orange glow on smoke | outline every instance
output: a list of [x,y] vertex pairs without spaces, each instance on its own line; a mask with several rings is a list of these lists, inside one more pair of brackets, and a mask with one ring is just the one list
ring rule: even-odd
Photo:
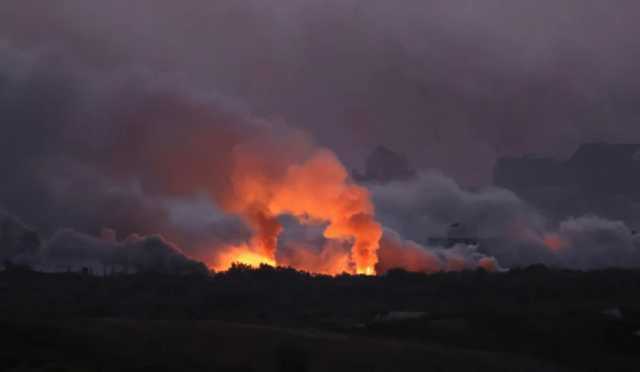
[[[326,225],[324,237],[332,240],[347,241],[352,244],[350,258],[353,264],[350,272],[369,275],[375,275],[375,266],[378,261],[377,253],[382,235],[382,226],[375,220],[373,207],[368,190],[352,182],[347,171],[332,152],[325,150],[316,150],[303,162],[290,164],[280,169],[271,169],[271,164],[260,154],[239,149],[235,154],[233,171],[230,179],[232,194],[223,204],[224,208],[241,216],[254,231],[254,235],[249,245],[248,250],[265,259],[275,262],[279,235],[283,229],[277,216],[291,215],[304,225]],[[327,269],[315,269],[307,271],[321,272]]]
[[545,235],[543,239],[544,245],[551,251],[555,253],[560,251],[567,247],[568,243],[557,234],[550,233]]

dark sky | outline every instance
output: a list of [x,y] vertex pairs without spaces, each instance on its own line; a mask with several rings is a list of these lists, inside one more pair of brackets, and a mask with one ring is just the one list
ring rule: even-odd
[[[383,144],[406,155],[418,167],[440,169],[465,185],[487,184],[496,156],[534,152],[564,157],[585,141],[640,142],[640,76],[638,72],[640,49],[637,1],[543,0],[537,1],[409,0],[394,2],[377,0],[225,1],[185,0],[100,1],[74,0],[46,2],[31,0],[5,0],[0,8],[0,45],[4,46],[3,60],[18,52],[48,58],[52,69],[83,71],[83,84],[132,78],[169,85],[186,94],[222,100],[239,109],[270,120],[278,120],[308,130],[317,141],[335,150],[349,165],[358,166],[374,145]],[[16,127],[4,116],[3,126]]]

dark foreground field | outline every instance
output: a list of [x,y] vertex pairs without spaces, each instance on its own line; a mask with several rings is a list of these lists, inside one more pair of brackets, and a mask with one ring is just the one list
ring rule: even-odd
[[0,273],[0,371],[566,371],[636,371],[640,365],[640,295],[640,272],[615,270],[584,273],[536,267],[504,273],[472,272],[424,275],[394,271],[383,277],[314,277],[291,270],[264,268],[256,271],[242,268],[211,276],[175,276],[150,273],[101,277],[72,273],[45,274],[16,269]]
[[381,371],[532,371],[536,370],[555,371],[550,365],[527,358],[511,356],[503,353],[477,352],[421,345],[416,343],[379,339],[310,330],[290,330],[272,327],[205,321],[142,321],[103,319],[51,322],[33,322],[2,325],[2,338],[9,346],[0,352],[7,371],[122,371]]

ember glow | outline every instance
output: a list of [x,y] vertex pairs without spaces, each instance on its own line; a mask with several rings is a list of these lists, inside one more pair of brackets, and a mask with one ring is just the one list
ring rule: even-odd
[[[301,162],[290,162],[280,171],[272,171],[264,164],[263,154],[240,150],[236,152],[234,167],[231,177],[231,192],[223,205],[228,211],[240,215],[255,232],[249,244],[241,249],[237,247],[229,250],[211,266],[215,268],[228,268],[233,262],[278,264],[277,259],[278,238],[283,228],[278,220],[278,216],[289,215],[294,217],[301,223],[307,225],[326,225],[324,237],[331,240],[347,241],[352,244],[350,259],[353,274],[375,275],[375,266],[378,261],[377,251],[382,234],[382,227],[375,219],[373,206],[367,189],[352,182],[345,168],[331,151],[324,149],[314,150],[306,160]],[[304,260],[301,266],[310,272],[327,272],[326,268],[308,266],[311,260]],[[344,265],[338,265],[342,271]]]

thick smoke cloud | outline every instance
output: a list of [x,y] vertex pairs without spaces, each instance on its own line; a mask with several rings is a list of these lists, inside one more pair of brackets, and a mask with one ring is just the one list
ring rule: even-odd
[[401,2],[349,0],[257,1],[151,0],[125,1],[73,0],[47,4],[34,0],[6,0],[0,11],[0,33],[10,46],[62,51],[58,59],[79,61],[102,74],[114,70],[135,70],[152,77],[172,80],[187,90],[221,95],[266,117],[281,117],[310,129],[321,144],[337,150],[339,156],[356,166],[369,149],[379,144],[403,150],[418,167],[443,169],[465,185],[487,183],[495,156],[535,152],[560,156],[570,154],[578,144],[589,141],[640,141],[637,119],[640,82],[637,71],[640,46],[636,41],[639,4],[632,0],[618,0],[615,4],[574,0],[558,2],[553,0],[532,1],[406,0]]
[[[385,254],[385,241],[393,236],[395,241],[401,241],[398,235],[386,234],[381,244],[380,259],[385,262],[385,256],[399,260],[412,251],[423,253],[420,263],[424,267],[439,267],[434,254],[426,255],[435,239],[437,243],[441,240],[472,239],[479,245],[478,252],[497,259],[498,264],[507,268],[541,263],[553,266],[578,269],[595,269],[611,267],[640,267],[640,240],[637,234],[622,222],[609,220],[593,216],[584,216],[568,218],[556,224],[525,203],[509,190],[494,188],[471,191],[463,189],[454,181],[438,173],[424,173],[415,179],[406,181],[397,181],[371,187],[380,218],[384,225],[397,230],[403,238],[413,240],[418,243],[391,244],[395,247],[399,245],[408,248]],[[444,251],[454,254],[461,249],[471,249],[467,257],[476,253],[475,249],[458,245],[452,249]]]
[[209,271],[203,263],[188,258],[178,247],[158,236],[141,236],[134,234],[122,241],[117,241],[117,232],[112,229],[103,229],[99,238],[67,229],[59,230],[49,239],[43,241],[39,234],[16,218],[0,210],[0,266],[15,265],[23,265],[43,271],[76,271],[87,269],[98,275],[109,274],[115,272],[156,272],[178,274],[205,274]]
[[459,244],[447,249],[443,247],[427,247],[410,240],[405,240],[393,230],[387,229],[381,242],[381,248],[379,252],[380,260],[377,268],[378,272],[384,272],[396,268],[400,268],[411,271],[432,273],[439,272],[470,270],[481,268],[487,271],[502,270],[495,258],[479,252],[475,246]]
[[159,236],[140,237],[134,234],[121,242],[105,237],[101,239],[93,237],[70,230],[63,230],[56,233],[44,246],[40,258],[40,262],[35,266],[46,271],[58,271],[68,269],[76,270],[82,267],[87,268],[98,274],[114,272],[146,272],[150,271],[175,274],[191,274],[196,273],[205,274],[209,271],[204,264],[187,258],[179,249]]
[[606,220],[595,217],[581,217],[568,219],[560,224],[555,235],[559,240],[555,246],[551,245],[551,249],[555,251],[558,266],[585,269],[615,267],[638,267],[640,263],[640,238],[629,230],[623,222]]
[[[506,234],[514,234],[523,226],[539,229],[543,227],[543,218],[513,193],[507,190],[498,188],[488,188],[475,192],[464,189],[452,179],[435,172],[422,173],[418,178],[405,181],[397,181],[371,187],[378,214],[386,226],[391,227],[405,237],[424,243],[430,237],[446,237],[450,234],[460,238],[485,238],[499,236]],[[453,230],[451,225],[457,225]]]
[[[181,245],[198,246],[242,238],[249,233],[239,220],[218,214],[204,195],[204,185],[225,181],[216,172],[222,172],[227,160],[223,158],[245,130],[240,128],[246,120],[215,107],[208,107],[184,96],[145,85],[129,86],[128,82],[114,82],[86,76],[81,68],[77,71],[68,66],[50,67],[50,57],[17,52],[12,49],[0,50],[9,62],[0,73],[0,108],[3,124],[0,128],[0,159],[3,181],[0,185],[0,204],[48,236],[63,226],[95,234],[104,226],[112,227],[124,234],[161,232]],[[195,189],[193,184],[203,184],[203,190]]]

